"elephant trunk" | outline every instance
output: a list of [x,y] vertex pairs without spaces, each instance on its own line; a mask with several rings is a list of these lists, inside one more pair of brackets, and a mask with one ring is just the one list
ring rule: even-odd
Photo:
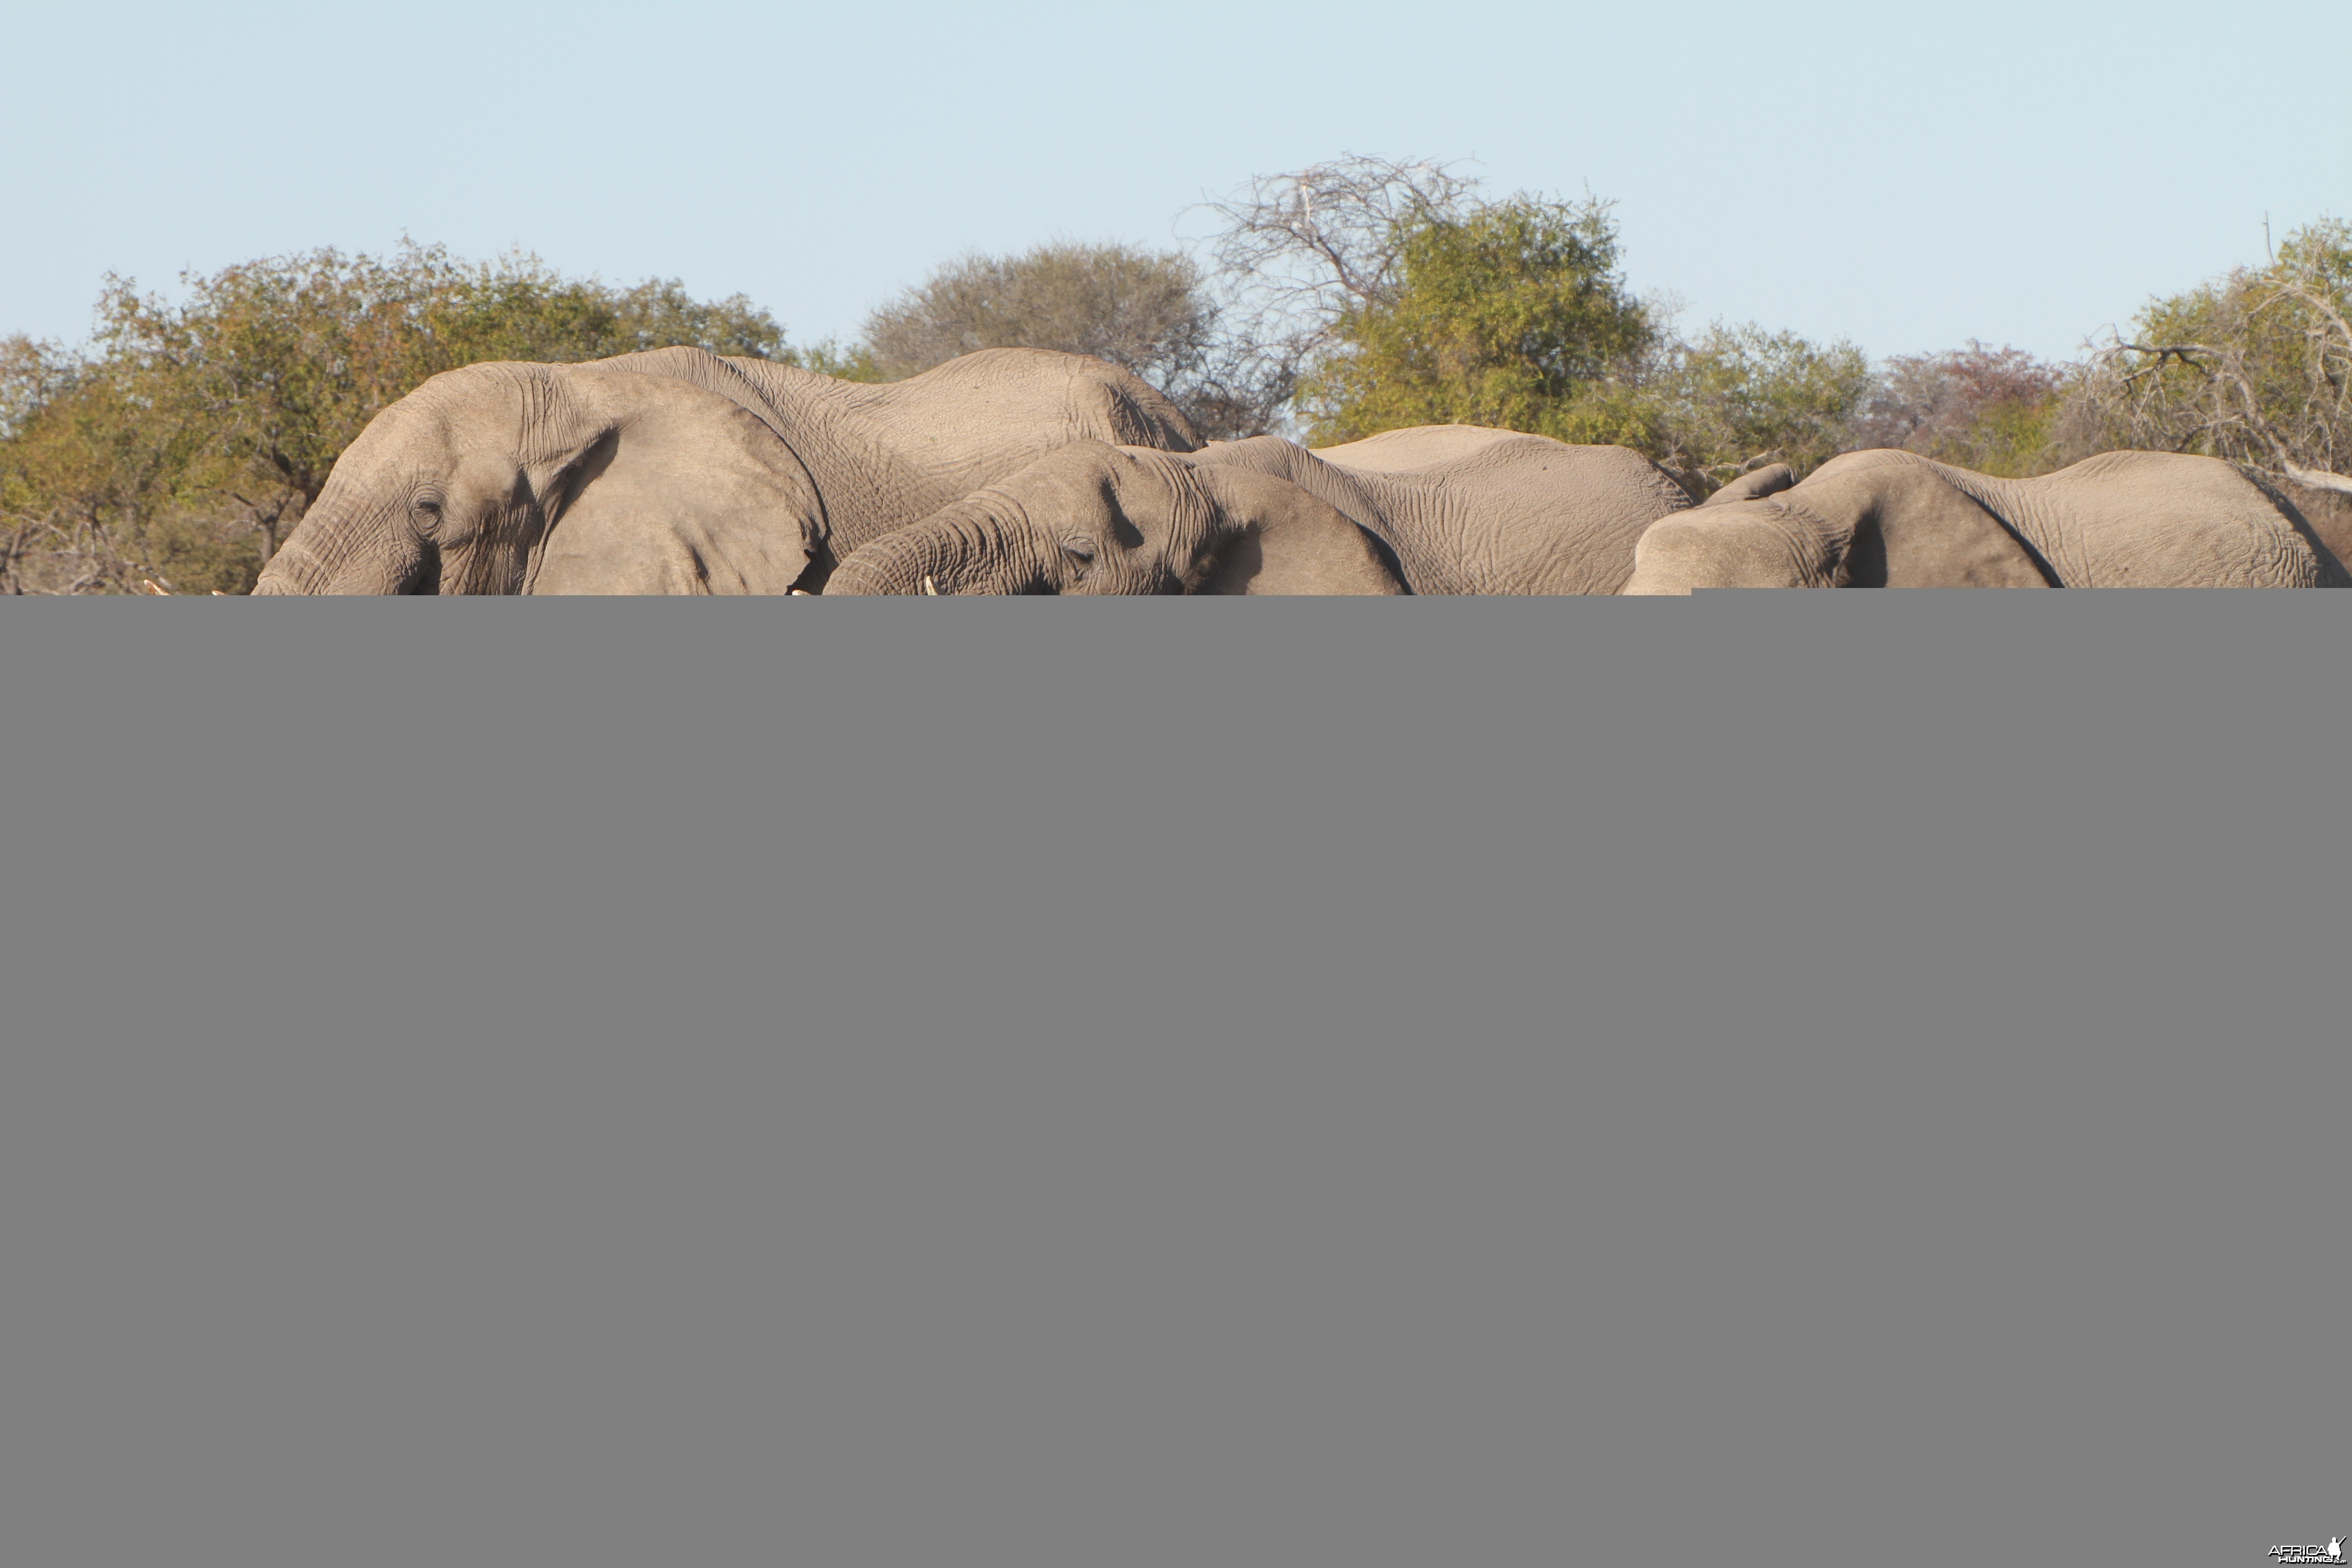
[[378,515],[374,510],[333,504],[323,496],[266,565],[252,592],[256,595],[371,595],[433,594],[437,592],[437,564],[433,551],[399,520]]
[[928,520],[875,539],[844,557],[824,585],[824,595],[995,595],[1050,594],[1056,591],[1047,563],[1016,502],[999,492],[985,492],[950,507]]
[[268,562],[251,591],[254,596],[324,595],[331,591],[331,572],[294,537],[290,537]]

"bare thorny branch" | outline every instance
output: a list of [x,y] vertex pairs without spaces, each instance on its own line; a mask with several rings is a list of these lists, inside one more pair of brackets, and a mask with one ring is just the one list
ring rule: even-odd
[[[2352,495],[2352,479],[2338,471],[2352,448],[2352,321],[2320,275],[2273,271],[2256,279],[2243,276],[2220,303],[2221,325],[2234,327],[2213,341],[2126,341],[2118,334],[2094,355],[2086,395],[2120,426],[2118,433],[2132,444],[2174,450],[2203,449],[2318,488]],[[2299,312],[2302,330],[2287,333],[2300,340],[2302,397],[2280,396],[2275,361],[2267,395],[2262,367],[2251,362],[2262,317]],[[2187,385],[2166,373],[2178,367],[2191,377]]]
[[1296,310],[1327,313],[1348,305],[1378,303],[1391,296],[1404,234],[1416,224],[1455,216],[1479,181],[1453,174],[1454,165],[1428,160],[1399,161],[1349,154],[1290,174],[1257,177],[1234,197],[1200,205],[1225,222],[1213,248],[1220,271]]
[[1291,173],[1256,178],[1227,199],[1205,200],[1195,208],[1221,221],[1209,243],[1228,353],[1210,376],[1225,396],[1252,410],[1261,429],[1279,422],[1307,364],[1332,343],[1338,323],[1348,311],[1388,302],[1399,284],[1399,261],[1405,237],[1422,223],[1458,218],[1480,183],[1435,160],[1391,160],[1350,153]]

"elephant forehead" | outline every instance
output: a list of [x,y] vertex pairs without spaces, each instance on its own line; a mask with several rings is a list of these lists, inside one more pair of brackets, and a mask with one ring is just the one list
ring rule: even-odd
[[1090,442],[1054,451],[986,489],[1016,501],[1027,515],[1041,522],[1076,521],[1105,516],[1116,509],[1120,476],[1120,461],[1109,449]]
[[449,418],[444,411],[431,407],[405,408],[396,405],[379,414],[335,460],[322,500],[331,493],[345,499],[373,498],[421,484],[447,482],[482,437],[460,421]]
[[364,458],[396,451],[413,456],[494,452],[529,458],[536,447],[555,447],[573,437],[579,412],[551,366],[496,363],[471,366],[438,374],[378,414],[347,453]]
[[410,447],[436,446],[446,448],[453,447],[462,424],[451,417],[451,411],[438,402],[419,401],[414,395],[380,410],[343,452],[344,458],[364,458]]

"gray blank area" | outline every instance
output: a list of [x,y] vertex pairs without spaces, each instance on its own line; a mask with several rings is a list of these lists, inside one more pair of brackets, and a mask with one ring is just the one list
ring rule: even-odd
[[2346,680],[2352,600],[2313,594],[1707,595],[1692,601],[27,604],[0,608],[0,1558],[32,1568],[813,1564],[813,1568],[1333,1564],[2243,1563],[2352,1527],[2341,1427],[2347,1391]]

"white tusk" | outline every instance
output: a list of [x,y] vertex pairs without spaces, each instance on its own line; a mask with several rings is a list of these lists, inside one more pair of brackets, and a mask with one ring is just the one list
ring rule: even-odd
[[142,579],[142,584],[149,594],[155,596],[172,596],[167,590],[161,586],[153,579]]
[[808,591],[793,588],[789,591],[790,596],[814,596]]
[[926,574],[922,579],[925,595],[929,596],[940,596],[933,579],[931,575]]

